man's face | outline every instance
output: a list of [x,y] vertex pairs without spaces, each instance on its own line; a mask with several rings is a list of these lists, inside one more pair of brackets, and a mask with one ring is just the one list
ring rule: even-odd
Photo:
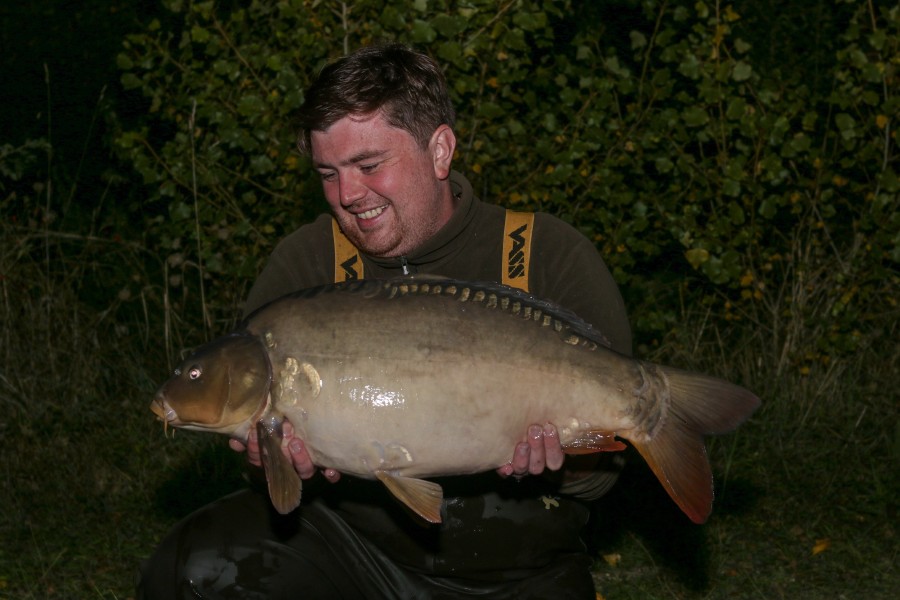
[[390,126],[379,112],[371,115],[345,117],[324,131],[312,131],[311,136],[312,160],[321,177],[326,198],[342,230],[354,245],[370,255],[381,257],[396,257],[411,253],[437,232],[449,219],[453,212],[454,204],[448,180],[455,139],[449,127],[441,126],[435,131],[427,149],[421,148],[409,132]]

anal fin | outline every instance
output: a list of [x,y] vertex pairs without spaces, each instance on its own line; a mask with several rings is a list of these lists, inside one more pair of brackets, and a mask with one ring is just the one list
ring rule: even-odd
[[414,512],[430,523],[441,523],[442,519],[440,514],[443,495],[443,490],[439,484],[426,480],[392,475],[384,471],[376,471],[375,475],[388,489],[401,502]]
[[257,430],[262,462],[264,466],[267,480],[269,494],[274,507],[280,514],[286,514],[294,510],[300,504],[302,492],[302,482],[291,462],[283,453],[281,449],[282,434],[280,424],[273,418],[259,420],[257,424]]
[[570,455],[578,455],[589,454],[599,452],[611,452],[624,450],[626,447],[624,443],[616,439],[615,433],[607,430],[589,430],[580,436],[569,442],[563,446],[564,452]]

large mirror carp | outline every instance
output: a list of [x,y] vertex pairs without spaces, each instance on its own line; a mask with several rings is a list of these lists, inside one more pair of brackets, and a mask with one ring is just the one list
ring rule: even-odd
[[350,475],[381,480],[400,501],[429,522],[440,522],[442,489],[427,477],[470,474],[496,469],[510,461],[513,449],[531,423],[554,423],[566,452],[579,453],[624,449],[624,439],[642,455],[674,501],[694,522],[703,523],[712,509],[713,481],[702,436],[729,432],[747,418],[761,402],[753,393],[720,379],[637,360],[610,350],[601,334],[567,311],[511,288],[418,276],[409,278],[347,282],[306,290],[275,300],[247,317],[238,330],[204,345],[183,362],[155,396],[150,409],[169,426],[219,432],[245,441],[251,427],[257,427],[272,502],[278,511],[288,513],[300,504],[301,481],[281,451],[280,425],[286,417],[305,444],[315,464]]

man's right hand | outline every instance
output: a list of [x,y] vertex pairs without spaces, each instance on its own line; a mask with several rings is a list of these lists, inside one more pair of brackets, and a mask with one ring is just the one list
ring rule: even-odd
[[[294,431],[290,422],[284,421],[282,428],[283,434],[281,448],[283,453],[292,463],[295,470],[302,479],[308,479],[314,476],[317,471],[305,446],[300,438],[294,437]],[[256,429],[251,427],[246,446],[238,440],[232,439],[229,442],[230,447],[236,451],[247,451],[248,461],[255,466],[262,466],[259,446]],[[340,473],[334,469],[327,468],[321,470],[324,477],[330,482],[337,482],[340,478]]]

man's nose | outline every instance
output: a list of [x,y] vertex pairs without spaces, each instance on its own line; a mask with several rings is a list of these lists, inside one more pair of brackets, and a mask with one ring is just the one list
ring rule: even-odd
[[339,192],[341,204],[346,207],[351,205],[358,200],[364,197],[366,193],[366,188],[359,180],[357,176],[353,174],[344,174],[340,176],[340,188]]

